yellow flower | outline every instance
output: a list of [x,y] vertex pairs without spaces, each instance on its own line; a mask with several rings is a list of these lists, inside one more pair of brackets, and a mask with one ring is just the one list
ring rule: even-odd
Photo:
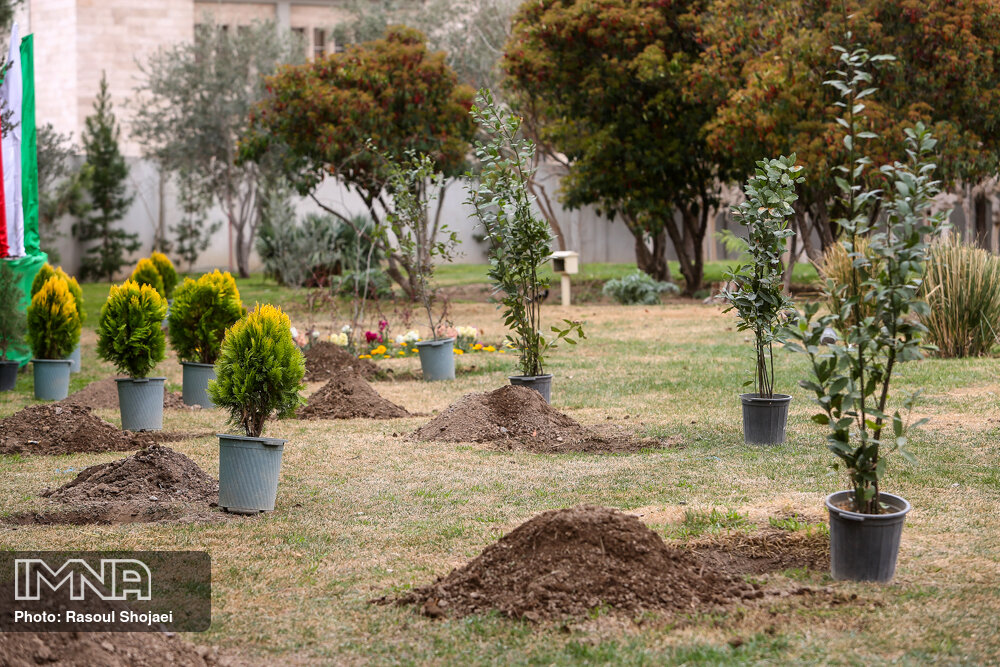
[[400,356],[405,356],[405,351],[399,351],[398,354]]
[[455,355],[462,355],[464,354],[463,350],[456,348],[453,350]]
[[391,358],[391,355],[387,354],[385,354],[384,353],[383,358],[387,359]]
[[507,352],[504,350],[499,350],[498,353],[500,354],[504,354]]
[[472,349],[475,350],[479,350],[483,349],[483,345],[479,343],[476,343],[473,347]]
[[370,354],[363,354],[358,356],[359,359],[368,359],[372,358]]
[[406,347],[408,345],[407,342],[403,341],[399,344],[403,347]]
[[495,352],[496,350],[497,349],[493,346],[491,345],[484,348],[484,350],[488,352]]

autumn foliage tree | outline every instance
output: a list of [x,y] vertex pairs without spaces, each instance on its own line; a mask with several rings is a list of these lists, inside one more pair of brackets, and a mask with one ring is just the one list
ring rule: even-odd
[[515,16],[503,63],[514,102],[536,121],[539,138],[567,156],[570,170],[562,183],[562,199],[569,208],[592,204],[611,217],[620,217],[634,236],[638,267],[658,280],[668,278],[667,252],[669,239],[678,257],[687,295],[701,289],[703,278],[703,244],[710,215],[715,211],[719,179],[726,178],[725,155],[716,152],[702,140],[701,129],[713,116],[717,101],[689,94],[691,70],[703,48],[697,37],[695,19],[703,3],[697,0],[666,3],[658,0],[542,0],[524,3]]
[[[838,62],[834,44],[890,56],[874,74],[873,90],[865,96],[867,130],[879,135],[865,147],[875,164],[887,164],[904,156],[903,129],[921,120],[938,140],[937,175],[947,183],[961,181],[971,185],[996,174],[1000,153],[1000,63],[1000,17],[995,0],[847,0],[838,4],[823,0],[778,0],[763,6],[755,0],[714,0],[699,17],[699,38],[706,49],[692,76],[692,94],[725,101],[706,128],[708,142],[715,150],[731,155],[740,173],[748,174],[760,156],[795,152],[810,168],[796,205],[795,226],[809,258],[816,263],[839,236],[838,212],[831,206],[836,189],[833,167],[845,161],[844,128],[836,122],[837,90],[825,84]],[[871,170],[868,178],[878,178],[878,170]]]
[[[429,53],[421,32],[402,26],[390,26],[382,39],[350,46],[345,51],[302,65],[285,67],[267,81],[267,95],[250,114],[250,131],[241,142],[241,159],[252,161],[279,145],[285,156],[285,171],[300,194],[310,194],[318,205],[352,227],[356,224],[348,213],[316,198],[314,191],[324,178],[334,176],[360,197],[379,230],[385,228],[385,214],[393,205],[385,199],[390,170],[382,155],[426,154],[446,177],[462,174],[475,127],[470,114],[474,91],[458,82],[443,53]],[[387,236],[358,227],[357,232],[368,237],[387,256],[387,273],[410,297],[414,296],[413,278]]]

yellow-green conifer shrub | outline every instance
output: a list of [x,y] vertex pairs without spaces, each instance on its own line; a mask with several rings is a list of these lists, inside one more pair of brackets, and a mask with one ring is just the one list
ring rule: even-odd
[[148,285],[152,287],[166,300],[166,293],[163,279],[158,270],[154,262],[149,258],[144,258],[139,260],[131,275],[130,280],[142,285]]
[[238,321],[244,314],[237,285],[230,273],[216,270],[195,280],[188,278],[176,289],[168,318],[170,342],[180,361],[214,364],[217,360],[226,330]]
[[165,356],[165,337],[161,327],[167,308],[166,301],[153,286],[129,280],[118,286],[112,286],[107,300],[102,308],[98,325],[98,355],[113,364],[119,371],[133,378],[144,378]]
[[47,262],[36,274],[31,286],[30,296],[33,297],[41,288],[48,279],[54,276],[60,277],[66,281],[69,290],[75,299],[78,312],[80,316],[81,324],[86,321],[86,314],[83,307],[83,297],[82,290],[76,278],[69,275],[61,267],[53,267]]
[[27,311],[28,329],[28,341],[35,359],[62,359],[69,355],[79,341],[81,330],[81,322],[75,299],[70,291],[67,281],[55,275],[47,279],[33,297]]
[[303,355],[292,340],[289,318],[277,306],[258,304],[254,310],[241,319],[226,332],[215,368],[217,379],[209,382],[208,391],[214,403],[230,411],[229,424],[242,429],[248,437],[260,437],[266,420],[273,415],[280,417],[290,416],[303,401],[299,392],[304,388],[302,381],[305,371]]
[[164,296],[168,299],[173,298],[173,293],[178,281],[178,275],[174,266],[170,259],[164,254],[160,252],[153,252],[149,258],[155,266],[162,279],[164,288]]

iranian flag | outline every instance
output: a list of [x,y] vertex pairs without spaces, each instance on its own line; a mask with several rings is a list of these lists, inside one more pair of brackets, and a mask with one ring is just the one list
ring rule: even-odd
[[33,36],[29,35],[22,40],[19,39],[18,24],[13,24],[7,61],[10,65],[0,90],[4,111],[10,110],[9,129],[2,139],[2,158],[3,200],[0,207],[5,224],[0,235],[0,256],[16,258],[39,254],[38,212],[37,138],[35,120],[35,101],[33,59]]

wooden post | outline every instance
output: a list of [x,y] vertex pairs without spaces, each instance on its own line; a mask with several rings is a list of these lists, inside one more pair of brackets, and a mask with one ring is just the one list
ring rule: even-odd
[[567,307],[571,305],[571,283],[570,276],[564,272],[561,276],[561,306]]

